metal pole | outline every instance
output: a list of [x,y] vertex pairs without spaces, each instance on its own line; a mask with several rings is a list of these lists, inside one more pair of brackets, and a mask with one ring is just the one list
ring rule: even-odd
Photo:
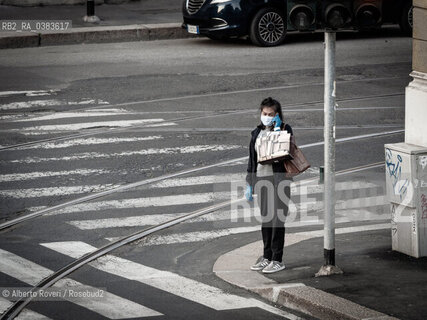
[[335,265],[335,108],[336,104],[335,89],[335,59],[336,33],[332,31],[325,31],[325,57],[324,90],[324,173],[324,254],[325,264],[316,275],[318,276],[342,273]]
[[335,217],[335,145],[335,56],[336,32],[325,31],[325,57],[324,111],[325,115],[324,124],[324,139],[325,143],[324,148],[325,177],[324,200],[324,211],[325,215],[324,222],[324,229],[325,233],[324,240],[324,256],[326,265],[335,265],[335,231],[334,227]]

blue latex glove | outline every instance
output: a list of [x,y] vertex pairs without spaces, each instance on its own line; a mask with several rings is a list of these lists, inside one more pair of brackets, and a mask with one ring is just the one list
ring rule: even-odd
[[248,201],[252,201],[253,200],[252,191],[252,186],[251,186],[247,184],[245,194],[245,196]]
[[273,118],[274,123],[275,121],[274,131],[280,131],[280,127],[282,123],[282,122],[278,114]]

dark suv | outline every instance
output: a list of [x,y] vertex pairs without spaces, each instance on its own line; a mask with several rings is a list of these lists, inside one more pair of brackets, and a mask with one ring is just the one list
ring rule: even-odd
[[[184,22],[183,27],[190,33],[203,35],[216,40],[234,37],[249,36],[253,43],[260,46],[275,46],[282,43],[288,31],[312,31],[323,28],[318,21],[320,21],[318,6],[322,6],[321,0],[196,0],[184,0],[182,9]],[[403,31],[408,34],[412,34],[412,0],[345,0],[353,6],[356,13],[352,13],[354,20],[361,18],[370,22],[369,27],[377,27],[384,23],[399,23]],[[362,24],[356,25],[357,29],[363,29],[368,26]],[[379,8],[375,8],[376,3],[380,3]]]

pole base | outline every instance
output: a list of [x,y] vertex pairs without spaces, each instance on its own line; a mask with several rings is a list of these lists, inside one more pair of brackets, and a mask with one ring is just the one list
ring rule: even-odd
[[320,268],[320,269],[315,275],[315,277],[328,276],[338,274],[343,274],[343,271],[338,267],[334,265],[325,265]]
[[85,22],[92,23],[96,23],[100,22],[100,18],[94,15],[95,16],[87,16],[87,15],[83,17],[83,21]]

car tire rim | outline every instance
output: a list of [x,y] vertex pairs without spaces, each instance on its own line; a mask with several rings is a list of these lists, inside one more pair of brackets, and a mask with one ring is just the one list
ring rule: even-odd
[[283,19],[278,13],[274,12],[268,12],[262,16],[259,22],[259,33],[260,37],[264,42],[272,44],[278,42],[282,37],[285,31],[285,28]]
[[408,12],[408,23],[411,28],[413,28],[413,7],[411,7]]

